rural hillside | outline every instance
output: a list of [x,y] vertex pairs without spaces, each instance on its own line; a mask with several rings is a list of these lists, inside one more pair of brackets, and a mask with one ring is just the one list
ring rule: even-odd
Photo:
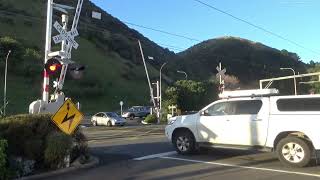
[[[134,30],[130,29],[118,20],[103,12],[102,21],[95,20],[91,18],[91,11],[94,10],[102,12],[103,11],[87,0],[85,0],[80,20],[79,28],[80,38],[76,39],[80,45],[79,49],[73,51],[73,59],[87,67],[83,79],[75,81],[68,79],[66,81],[64,90],[67,95],[82,103],[83,107],[86,112],[91,112],[99,110],[104,111],[118,108],[119,101],[122,100],[126,103],[124,107],[140,104],[148,104],[150,97],[148,92],[147,83],[139,49],[137,39],[141,40],[145,55],[156,57],[157,61],[148,61],[149,72],[152,79],[157,78],[158,74],[156,69],[162,64],[158,61],[165,59],[169,59],[176,54],[162,48],[146,38]],[[42,75],[41,68],[44,47],[46,2],[42,0],[26,0],[22,1],[16,0],[0,0],[0,37],[8,36],[18,41],[21,53],[17,54],[14,49],[11,57],[18,60],[9,62],[8,85],[8,97],[9,101],[8,112],[27,112],[28,104],[36,99],[28,97],[41,97],[41,79]],[[35,73],[27,77],[23,77],[24,74],[17,71],[27,71],[21,68],[17,69],[18,63],[13,63],[16,62],[29,62],[35,65],[40,65],[40,69]],[[33,59],[25,59],[24,53],[28,49],[32,49],[41,57],[32,63]],[[75,1],[60,1],[56,0],[55,2],[73,5]],[[5,57],[7,52],[5,48],[1,48],[1,57]],[[1,61],[1,74],[3,73],[4,62]],[[55,18],[59,18],[59,13],[55,13]],[[3,89],[3,83],[1,83],[1,93]],[[3,76],[1,76],[1,82],[3,82]],[[31,79],[27,83],[25,79]]]
[[258,81],[259,79],[275,77],[282,75],[287,75],[292,73],[280,71],[280,67],[293,67],[298,73],[306,72],[306,65],[300,60],[298,55],[284,50],[279,50],[269,47],[257,42],[253,42],[249,40],[233,37],[223,37],[219,38],[208,40],[198,44],[177,55],[184,61],[182,65],[193,77],[200,79],[205,79],[214,77],[216,73],[216,66],[220,61],[227,70],[227,74],[235,76],[239,79],[242,85],[249,85],[249,87],[255,86],[254,87],[258,88]]
[[[216,72],[215,68],[220,60],[227,69],[227,73],[238,77],[241,83],[248,87],[257,87],[257,79],[276,76],[289,73],[279,71],[279,67],[293,67],[301,72],[305,72],[305,65],[299,59],[298,55],[284,50],[280,51],[261,44],[238,38],[226,37],[205,41],[178,54],[161,47],[134,30],[129,28],[123,23],[89,1],[85,0],[79,24],[79,31],[80,37],[75,39],[80,45],[79,49],[73,51],[73,60],[86,66],[83,78],[79,80],[72,80],[69,76],[65,83],[64,91],[66,95],[82,103],[83,112],[90,114],[99,111],[118,111],[120,99],[125,102],[125,107],[136,105],[148,105],[150,98],[148,92],[147,82],[138,46],[137,39],[141,40],[145,56],[152,56],[156,60],[148,60],[147,65],[153,82],[159,77],[159,68],[163,62],[169,62],[164,71],[164,80],[167,84],[183,78],[175,72],[179,69],[186,71],[189,79],[200,80],[207,80],[212,79]],[[8,113],[27,112],[29,103],[36,99],[31,97],[41,97],[42,72],[45,26],[46,0],[0,0],[0,39],[0,50],[1,60],[6,54],[10,46],[13,51],[9,64],[8,85],[8,98],[9,102]],[[90,18],[93,11],[103,12],[101,21]],[[74,6],[77,2],[66,0],[55,0],[55,2]],[[0,81],[3,82],[4,61],[0,60]],[[0,83],[0,97],[2,97],[4,83]],[[55,11],[55,19],[60,20],[60,14]],[[57,50],[60,45],[56,45]]]

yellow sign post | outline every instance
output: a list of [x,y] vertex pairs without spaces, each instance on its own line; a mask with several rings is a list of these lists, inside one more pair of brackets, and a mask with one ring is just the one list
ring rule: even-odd
[[70,99],[67,99],[64,103],[55,114],[51,119],[64,133],[71,135],[76,128],[79,124],[83,118],[83,114],[79,111]]

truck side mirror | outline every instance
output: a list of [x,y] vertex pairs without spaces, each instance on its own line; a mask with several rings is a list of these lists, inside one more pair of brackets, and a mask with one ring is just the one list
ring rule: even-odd
[[201,111],[200,115],[203,116],[208,116],[209,115],[208,110],[203,110],[205,111]]

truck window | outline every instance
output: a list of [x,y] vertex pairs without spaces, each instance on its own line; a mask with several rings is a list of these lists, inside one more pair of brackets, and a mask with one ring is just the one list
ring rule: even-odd
[[207,115],[212,116],[230,115],[229,112],[230,107],[230,103],[228,102],[223,102],[213,105],[207,109]]
[[296,98],[292,99],[278,99],[276,103],[279,111],[320,111],[320,98]]
[[246,100],[244,101],[235,101],[236,110],[235,115],[254,114],[258,114],[262,106],[262,101],[260,100]]
[[208,115],[212,116],[227,115],[235,115],[254,114],[258,114],[259,110],[261,109],[262,103],[260,100],[244,100],[242,101],[232,101],[219,103],[209,107],[207,111]]

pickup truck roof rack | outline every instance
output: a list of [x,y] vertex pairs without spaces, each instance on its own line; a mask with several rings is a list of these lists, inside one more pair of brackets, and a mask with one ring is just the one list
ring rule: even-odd
[[228,98],[245,97],[261,97],[270,96],[274,96],[279,94],[279,90],[272,88],[274,89],[260,89],[244,90],[226,91],[225,91],[220,94],[219,93],[219,98],[223,99]]

